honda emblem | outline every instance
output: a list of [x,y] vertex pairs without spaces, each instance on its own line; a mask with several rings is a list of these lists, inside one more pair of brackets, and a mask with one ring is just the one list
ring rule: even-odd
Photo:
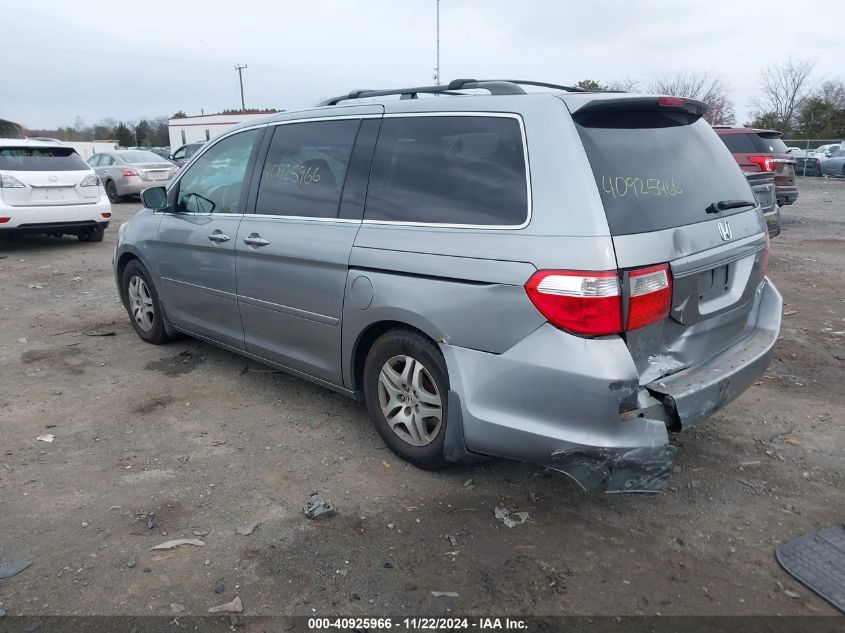
[[720,236],[723,241],[729,241],[732,237],[732,232],[730,224],[727,220],[722,220],[718,222],[718,228]]

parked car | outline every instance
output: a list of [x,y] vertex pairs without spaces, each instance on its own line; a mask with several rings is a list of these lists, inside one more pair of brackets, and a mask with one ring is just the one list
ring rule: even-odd
[[169,147],[149,147],[148,150],[154,153],[162,158],[169,160],[171,152]]
[[771,173],[763,172],[745,173],[746,177],[754,193],[755,198],[760,207],[767,226],[769,237],[773,238],[780,234],[781,227],[780,220],[780,210],[776,202],[776,192],[774,182],[774,177]]
[[60,237],[65,234],[76,235],[82,241],[101,242],[111,217],[111,206],[97,175],[71,147],[42,141],[11,139],[0,139],[0,238],[28,234],[48,234]]
[[813,150],[817,154],[826,157],[840,148],[840,144],[825,144]]
[[821,175],[834,176],[840,176],[845,178],[845,148],[840,147],[832,152],[829,151],[829,156],[822,160],[820,167]]
[[181,146],[169,156],[169,160],[181,168],[205,143],[190,143]]
[[740,128],[720,126],[713,126],[716,132],[731,152],[743,171],[750,172],[769,172],[774,174],[778,205],[790,205],[798,199],[798,190],[795,178],[795,162],[788,152],[788,148],[781,139],[782,134],[776,131],[751,128]]
[[791,150],[790,155],[796,163],[794,169],[797,176],[821,176],[821,162],[822,158],[816,153],[812,151],[798,150]]
[[[686,429],[724,406],[757,380],[767,365],[780,328],[782,298],[767,277],[768,232],[748,182],[704,118],[705,103],[681,98],[604,93],[524,91],[521,82],[458,80],[442,86],[350,93],[314,109],[279,114],[232,129],[205,145],[169,185],[145,190],[144,208],[121,227],[113,266],[119,291],[137,335],[155,345],[183,332],[364,401],[379,434],[394,452],[421,468],[440,468],[451,462],[496,455],[534,462],[563,471],[587,488],[606,482],[608,491],[657,491],[667,484],[674,452],[668,434]],[[447,94],[463,90],[485,89],[495,96]],[[439,93],[443,98],[394,98]]]
[[172,163],[151,152],[144,150],[113,150],[115,151],[98,153],[91,157],[88,162],[96,171],[103,183],[109,199],[113,204],[122,201],[125,196],[139,194],[144,189],[168,181],[174,174],[176,170]]

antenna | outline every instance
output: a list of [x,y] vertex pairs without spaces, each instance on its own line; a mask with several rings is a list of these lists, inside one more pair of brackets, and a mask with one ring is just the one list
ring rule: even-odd
[[240,92],[241,94],[242,110],[246,110],[245,106],[243,85],[242,70],[248,67],[246,64],[242,65],[236,64],[235,67],[239,74]]
[[436,65],[434,71],[435,85],[440,85],[440,33],[440,0],[436,0]]

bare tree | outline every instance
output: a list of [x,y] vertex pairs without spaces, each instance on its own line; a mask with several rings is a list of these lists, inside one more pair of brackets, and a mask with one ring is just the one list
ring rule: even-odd
[[834,107],[840,109],[845,109],[845,82],[841,79],[837,78],[823,82],[819,88],[813,96],[818,99],[830,104]]
[[709,106],[704,118],[713,125],[732,125],[736,121],[734,106],[729,96],[729,87],[722,77],[705,72],[678,73],[674,75],[661,77],[650,83],[648,87],[650,92],[666,95],[677,96],[703,101]]
[[639,87],[639,82],[629,78],[624,79],[609,81],[605,88],[607,91],[618,92],[637,92]]
[[765,117],[776,123],[778,128],[785,132],[794,128],[801,108],[813,88],[810,77],[814,68],[814,62],[789,58],[785,61],[768,67],[761,73],[761,96],[754,100],[753,104],[756,109],[755,116],[759,119]]

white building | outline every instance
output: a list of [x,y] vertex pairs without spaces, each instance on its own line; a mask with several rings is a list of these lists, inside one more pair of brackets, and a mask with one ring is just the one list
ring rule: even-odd
[[244,122],[269,116],[272,113],[260,113],[256,114],[218,114],[182,117],[183,118],[172,118],[168,120],[170,147],[172,151],[187,143],[202,142],[210,140],[220,135],[232,127]]

